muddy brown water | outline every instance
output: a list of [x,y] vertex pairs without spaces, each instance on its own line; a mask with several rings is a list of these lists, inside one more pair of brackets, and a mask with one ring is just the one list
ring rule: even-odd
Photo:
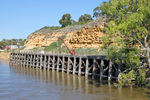
[[74,75],[65,73],[48,70],[42,70],[34,68],[17,66],[10,66],[4,62],[0,61],[0,100],[150,100],[150,92],[148,89],[142,88],[137,88],[131,87],[119,89],[116,89],[112,84],[105,82],[98,82],[95,78],[95,80],[90,79],[92,78],[86,78],[83,76]]

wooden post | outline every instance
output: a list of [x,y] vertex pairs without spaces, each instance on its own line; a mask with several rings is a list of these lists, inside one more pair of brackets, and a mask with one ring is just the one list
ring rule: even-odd
[[75,74],[76,68],[76,57],[74,55],[74,59],[73,68],[73,74]]
[[53,55],[52,67],[52,70],[55,70],[55,56]]
[[20,53],[18,53],[18,58],[17,65],[20,65]]
[[50,56],[48,54],[48,63],[47,70],[51,69],[50,68]]
[[43,55],[41,53],[40,58],[40,69],[42,69],[42,59]]
[[70,70],[69,71],[70,67],[70,56],[68,56],[68,60],[67,69],[67,74],[69,74]]
[[28,67],[29,61],[29,54],[27,54],[27,59],[26,64],[27,62],[26,66]]
[[59,56],[57,56],[57,73],[59,70]]
[[44,69],[46,69],[46,59],[47,61],[46,57],[47,59],[46,54],[44,54],[45,58],[44,56]]
[[26,66],[26,56],[28,55],[24,54],[23,66]]
[[32,67],[35,68],[35,63],[36,55],[34,54],[33,62]]
[[39,59],[40,61],[39,55],[37,55],[36,66],[37,69],[39,66]]
[[30,56],[30,68],[32,65],[32,58],[33,58],[31,53]]
[[95,70],[96,64],[95,66],[96,62],[96,59],[94,57],[93,61],[93,65],[92,72],[92,78],[94,78],[95,74]]
[[12,54],[11,52],[9,60],[9,64],[13,63],[10,61],[12,61],[11,58],[12,60],[11,56]]
[[14,65],[16,65],[17,59],[17,54],[15,52],[15,61]]
[[63,54],[62,63],[62,72],[64,72],[64,66],[65,58]]
[[14,59],[12,58],[14,58],[12,53],[11,56],[11,62],[9,63],[13,64]]
[[18,52],[16,55],[16,60],[15,65],[17,65],[18,59]]
[[88,68],[89,62],[88,58],[86,58],[86,62],[85,73],[86,78],[88,75]]
[[21,57],[20,62],[21,67],[22,65],[23,59],[23,55],[24,54],[20,53]]
[[108,81],[111,81],[111,76],[112,78],[111,72],[112,68],[112,64],[111,60],[109,60],[109,64],[108,77]]
[[121,72],[120,66],[121,68],[120,64],[121,65],[121,61],[120,63],[118,66],[118,73],[117,78],[119,82],[119,80]]
[[99,79],[101,82],[103,75],[103,68],[104,62],[105,61],[101,60],[100,65],[100,74]]
[[80,55],[79,60],[79,66],[78,71],[78,75],[81,75],[81,64],[82,60]]

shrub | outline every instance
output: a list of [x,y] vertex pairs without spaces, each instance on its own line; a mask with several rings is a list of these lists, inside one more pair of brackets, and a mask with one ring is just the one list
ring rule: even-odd
[[49,51],[53,50],[57,48],[57,44],[58,43],[54,42],[52,43],[48,46],[44,48],[44,51]]

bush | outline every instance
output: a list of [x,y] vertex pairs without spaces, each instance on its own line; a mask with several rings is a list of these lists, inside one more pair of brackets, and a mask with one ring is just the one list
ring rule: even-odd
[[119,88],[123,87],[128,86],[131,84],[131,80],[134,78],[136,78],[136,72],[133,70],[132,69],[129,73],[125,74],[126,73],[121,73],[121,75],[118,81],[118,83],[114,83],[115,88],[116,87],[121,87]]
[[138,72],[136,79],[136,83],[137,85],[142,87],[147,85],[148,83],[148,81],[146,79],[146,74],[144,70],[145,69],[138,69],[137,73]]
[[52,43],[48,46],[44,48],[44,51],[49,51],[53,50],[57,48],[57,44],[58,43],[54,42]]
[[[44,51],[49,51],[57,49],[57,42],[59,47],[61,45],[64,43],[59,39],[57,41],[52,43],[48,46],[44,48]],[[66,35],[61,36],[62,39],[65,39],[66,37]]]

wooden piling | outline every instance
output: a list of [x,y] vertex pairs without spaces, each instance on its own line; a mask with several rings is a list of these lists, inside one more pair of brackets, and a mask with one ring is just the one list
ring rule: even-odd
[[112,63],[110,59],[109,61],[109,66],[108,77],[108,81],[110,81],[112,76],[111,72],[112,68]]
[[86,62],[85,71],[85,75],[87,78],[88,74],[88,68],[89,62],[88,58],[86,58]]
[[76,68],[76,57],[74,55],[74,59],[73,68],[73,74],[75,74]]
[[67,69],[67,74],[69,74],[70,70],[70,56],[68,56],[68,60]]
[[78,75],[81,75],[81,66],[82,60],[80,56],[79,58],[79,66],[78,71]]

